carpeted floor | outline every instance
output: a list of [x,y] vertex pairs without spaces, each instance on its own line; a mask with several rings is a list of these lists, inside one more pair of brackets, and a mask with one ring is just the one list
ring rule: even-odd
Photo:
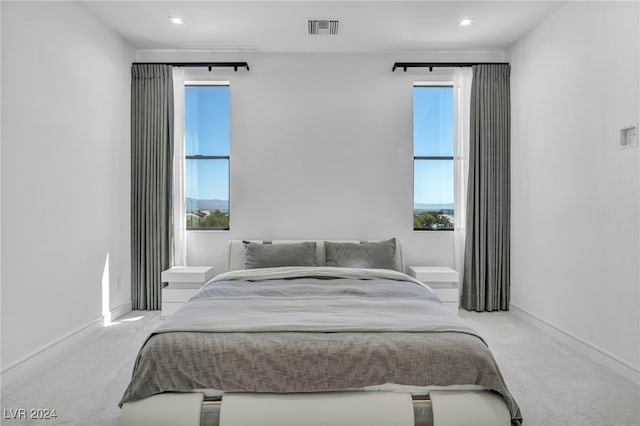
[[[508,312],[492,313],[474,313],[461,311],[461,315],[473,325],[485,338],[495,356],[510,389],[520,406],[527,426],[640,426],[640,387],[566,346],[559,344],[548,335]],[[132,312],[108,327],[103,328],[64,355],[57,357],[46,369],[40,368],[2,388],[2,425],[57,425],[116,426],[119,414],[117,404],[128,382],[137,351],[149,333],[160,321],[160,312]],[[57,418],[52,420],[11,420],[10,410],[22,409],[55,409]]]
[[636,384],[569,347],[559,343],[547,334],[509,312],[478,313],[461,310],[461,316],[471,323],[485,338],[493,353],[511,392],[520,406],[526,426],[640,426],[640,386]]

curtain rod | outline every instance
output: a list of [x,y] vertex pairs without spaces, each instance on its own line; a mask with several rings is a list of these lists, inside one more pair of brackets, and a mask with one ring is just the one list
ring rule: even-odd
[[210,71],[214,68],[226,67],[230,67],[234,68],[234,71],[237,72],[239,68],[244,68],[248,71],[250,70],[249,66],[247,62],[134,62],[133,65],[168,65],[176,67],[207,67]]
[[474,65],[507,65],[510,63],[504,62],[397,62],[393,64],[392,72],[395,72],[397,68],[402,68],[406,72],[408,68],[429,68],[429,72],[433,70],[433,68],[442,67],[470,67]]

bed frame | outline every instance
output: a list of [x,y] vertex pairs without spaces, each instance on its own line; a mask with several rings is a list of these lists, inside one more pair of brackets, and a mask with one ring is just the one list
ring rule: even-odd
[[323,394],[293,394],[289,395],[261,394],[226,395],[219,399],[204,399],[201,393],[159,394],[136,402],[124,404],[118,426],[322,426],[470,426],[509,426],[511,422],[509,412],[501,397],[490,391],[432,391],[429,396],[412,396],[402,393],[378,392],[350,392],[332,393],[328,396]]
[[[139,401],[123,404],[118,426],[319,426],[323,425],[340,426],[459,426],[467,425],[482,426],[511,426],[511,415],[502,397],[492,391],[482,390],[437,390],[425,395],[416,396],[406,392],[359,391],[297,394],[261,394],[257,393],[225,394],[218,398],[205,398],[202,393],[166,393],[152,396]],[[227,270],[244,269],[244,248],[241,240],[229,241],[227,257]],[[324,241],[316,241],[316,257],[319,264],[324,264]],[[398,243],[396,260],[404,272],[405,266],[402,248]],[[302,242],[298,240],[274,240],[272,244]]]

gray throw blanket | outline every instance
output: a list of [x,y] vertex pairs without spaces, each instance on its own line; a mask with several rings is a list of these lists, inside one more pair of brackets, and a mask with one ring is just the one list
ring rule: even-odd
[[434,386],[477,385],[497,392],[502,395],[511,413],[514,426],[521,423],[520,411],[508,390],[492,355],[483,340],[462,320],[446,308],[428,288],[410,277],[395,271],[321,267],[317,268],[298,267],[245,270],[222,274],[204,288],[188,303],[167,319],[149,338],[140,351],[134,369],[132,380],[120,403],[138,400],[161,392],[217,391],[289,393],[351,390],[386,384],[414,386]]

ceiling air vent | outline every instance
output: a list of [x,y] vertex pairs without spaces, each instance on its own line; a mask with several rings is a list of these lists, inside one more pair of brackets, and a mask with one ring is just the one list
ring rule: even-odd
[[338,31],[338,20],[308,20],[308,31],[310,35],[336,35]]

